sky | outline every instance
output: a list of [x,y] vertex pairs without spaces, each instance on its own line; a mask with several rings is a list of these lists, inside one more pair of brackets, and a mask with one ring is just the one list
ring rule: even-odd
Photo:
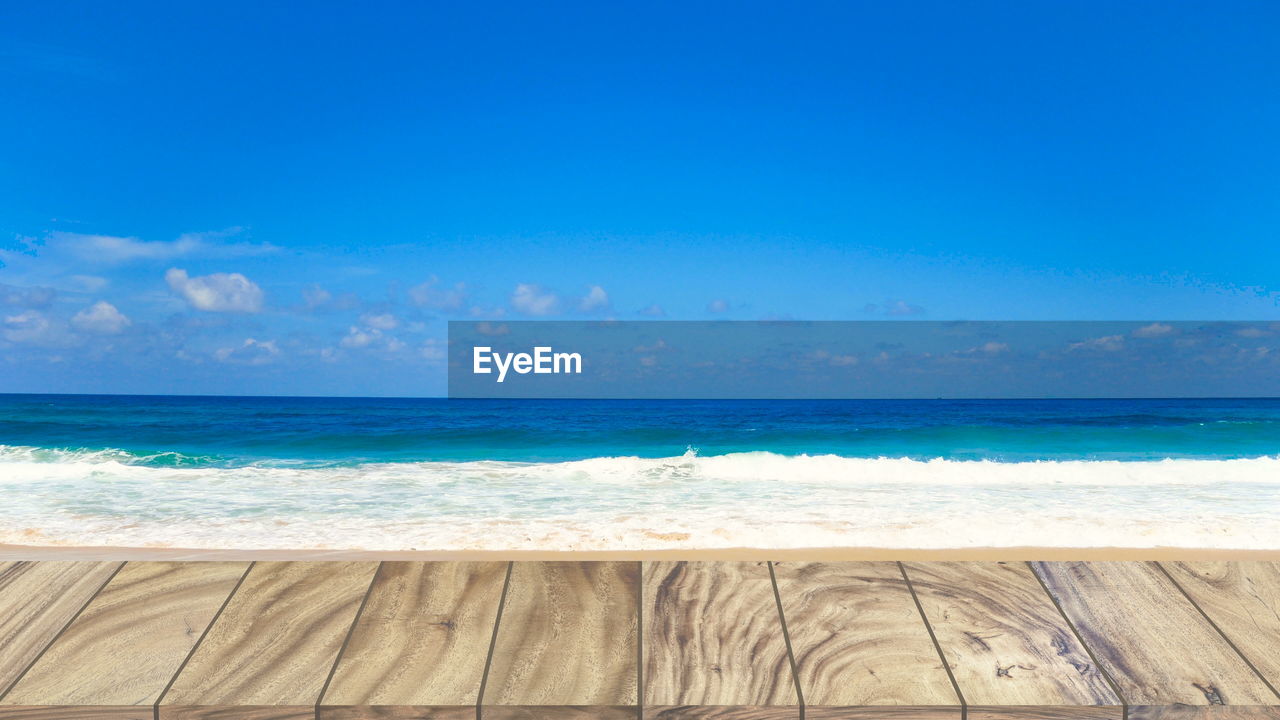
[[8,3],[0,20],[0,391],[420,396],[444,394],[446,321],[539,319],[712,320],[1280,320],[1280,93],[1280,54],[1273,51],[1280,6],[1270,2],[674,3],[370,3]]
[[1122,321],[618,321],[501,321],[451,321],[448,348],[448,395],[452,398],[797,399],[908,398],[1280,398],[1280,322]]

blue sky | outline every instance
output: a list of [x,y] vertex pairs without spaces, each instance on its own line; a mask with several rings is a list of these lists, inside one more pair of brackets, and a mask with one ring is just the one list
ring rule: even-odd
[[0,391],[431,395],[444,392],[443,341],[447,319],[760,319],[1280,319],[1280,94],[1280,56],[1272,48],[1280,10],[1274,3],[917,3],[559,5],[382,3],[296,5],[49,2],[7,6],[0,30]]

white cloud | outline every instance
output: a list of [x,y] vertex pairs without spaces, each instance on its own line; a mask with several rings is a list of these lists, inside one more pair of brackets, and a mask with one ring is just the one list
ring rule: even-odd
[[434,363],[442,361],[446,358],[445,342],[434,338],[429,338],[423,343],[419,350],[420,356],[426,361]]
[[24,344],[49,348],[68,348],[76,345],[82,340],[67,331],[66,323],[50,317],[38,310],[27,310],[18,314],[5,316],[2,322],[4,339],[15,344]]
[[1139,338],[1152,338],[1164,336],[1173,332],[1174,328],[1169,325],[1156,322],[1137,329],[1132,332],[1133,336]]
[[886,303],[885,314],[892,316],[910,316],[923,314],[925,311],[923,307],[916,305],[910,304],[902,300],[898,300],[890,303]]
[[715,299],[707,304],[707,311],[711,313],[721,313],[725,312],[729,309],[729,305],[727,301],[723,299]]
[[305,304],[308,309],[315,309],[323,306],[332,301],[332,294],[321,286],[314,284],[303,289],[302,293]]
[[5,305],[26,308],[40,308],[47,307],[57,294],[53,288],[36,286],[30,287],[21,287],[0,283],[0,305]]
[[553,293],[544,290],[536,284],[522,284],[517,285],[512,294],[510,302],[514,309],[526,315],[541,316],[553,314],[559,310],[559,298]]
[[506,309],[501,307],[487,308],[479,306],[473,306],[468,311],[470,316],[475,317],[501,318],[506,315]]
[[270,363],[282,354],[275,341],[259,341],[253,338],[247,338],[241,346],[232,348],[222,348],[215,351],[214,356],[219,362],[234,364],[258,366]]
[[345,348],[362,348],[370,345],[381,337],[382,331],[375,329],[363,329],[356,326],[351,326],[346,336],[340,341],[340,345]]
[[131,320],[110,303],[105,301],[99,301],[91,306],[83,309],[71,318],[71,325],[81,331],[105,335],[118,334],[131,325]]
[[510,327],[504,323],[495,325],[488,322],[481,322],[476,326],[476,330],[479,334],[491,336],[502,336],[510,333]]
[[171,241],[147,241],[132,237],[57,232],[49,233],[43,247],[54,253],[67,253],[80,259],[96,263],[115,264],[142,260],[171,260],[182,257],[197,256],[219,258],[254,256],[276,252],[278,248],[269,244],[222,242],[228,238],[240,233],[239,227],[222,231],[198,233],[186,233]]
[[1110,335],[1069,344],[1068,351],[1085,350],[1089,350],[1111,352],[1122,350],[1125,346],[1125,337],[1122,335]]
[[50,321],[44,314],[34,310],[28,310],[18,314],[4,317],[5,338],[11,342],[22,343],[38,341],[46,336],[50,329]]
[[908,316],[921,315],[925,313],[925,308],[907,302],[903,300],[886,300],[881,304],[869,303],[862,308],[864,312],[871,313],[880,313],[890,316]]
[[640,315],[655,317],[666,317],[666,312],[660,305],[655,303],[638,311]]
[[372,314],[368,314],[361,315],[361,321],[369,328],[380,330],[391,330],[396,328],[399,324],[397,319],[392,313]]
[[855,355],[849,354],[834,354],[828,351],[819,349],[809,355],[812,359],[821,363],[824,362],[835,367],[849,367],[857,365],[861,360]]
[[354,325],[350,326],[347,333],[339,343],[341,347],[351,349],[359,349],[380,347],[384,350],[391,352],[398,352],[406,347],[406,343],[399,339],[386,333],[382,328],[366,325],[362,327]]
[[409,289],[408,294],[413,304],[419,307],[451,311],[461,309],[466,301],[465,283],[457,283],[451,288],[438,288],[438,278],[432,275],[428,280]]
[[317,284],[310,284],[301,291],[306,310],[311,311],[342,311],[356,309],[360,304],[360,299],[353,293],[347,292],[335,295],[323,287]]
[[256,313],[261,311],[263,303],[263,292],[258,286],[240,273],[215,273],[207,276],[189,277],[185,270],[171,267],[164,276],[172,291],[185,299],[192,308],[213,312],[233,312]]
[[580,299],[579,306],[579,310],[583,312],[590,312],[608,309],[610,305],[610,300],[605,290],[600,285],[592,285],[589,289],[586,295]]

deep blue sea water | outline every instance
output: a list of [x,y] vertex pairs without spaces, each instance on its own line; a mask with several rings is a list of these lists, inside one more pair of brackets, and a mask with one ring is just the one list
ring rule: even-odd
[[311,464],[473,460],[558,461],[617,456],[662,457],[681,455],[691,446],[702,456],[763,450],[785,455],[832,454],[846,457],[1021,461],[1085,459],[1144,460],[1168,458],[1227,459],[1280,454],[1280,399],[720,401],[532,400],[521,401],[428,399],[5,395],[0,395],[0,445],[63,449],[122,450],[154,464],[231,465],[282,460]]
[[0,395],[0,543],[274,548],[489,549],[609,549],[858,546],[862,547],[1081,546],[1280,548],[1280,399],[1116,400],[604,401],[76,396]]

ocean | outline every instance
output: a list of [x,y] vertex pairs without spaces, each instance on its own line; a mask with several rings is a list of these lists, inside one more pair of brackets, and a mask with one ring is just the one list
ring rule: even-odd
[[705,401],[638,401],[0,395],[0,543],[39,545],[408,550],[627,550],[725,548],[1173,547],[1241,549],[1280,548],[1280,399]]

